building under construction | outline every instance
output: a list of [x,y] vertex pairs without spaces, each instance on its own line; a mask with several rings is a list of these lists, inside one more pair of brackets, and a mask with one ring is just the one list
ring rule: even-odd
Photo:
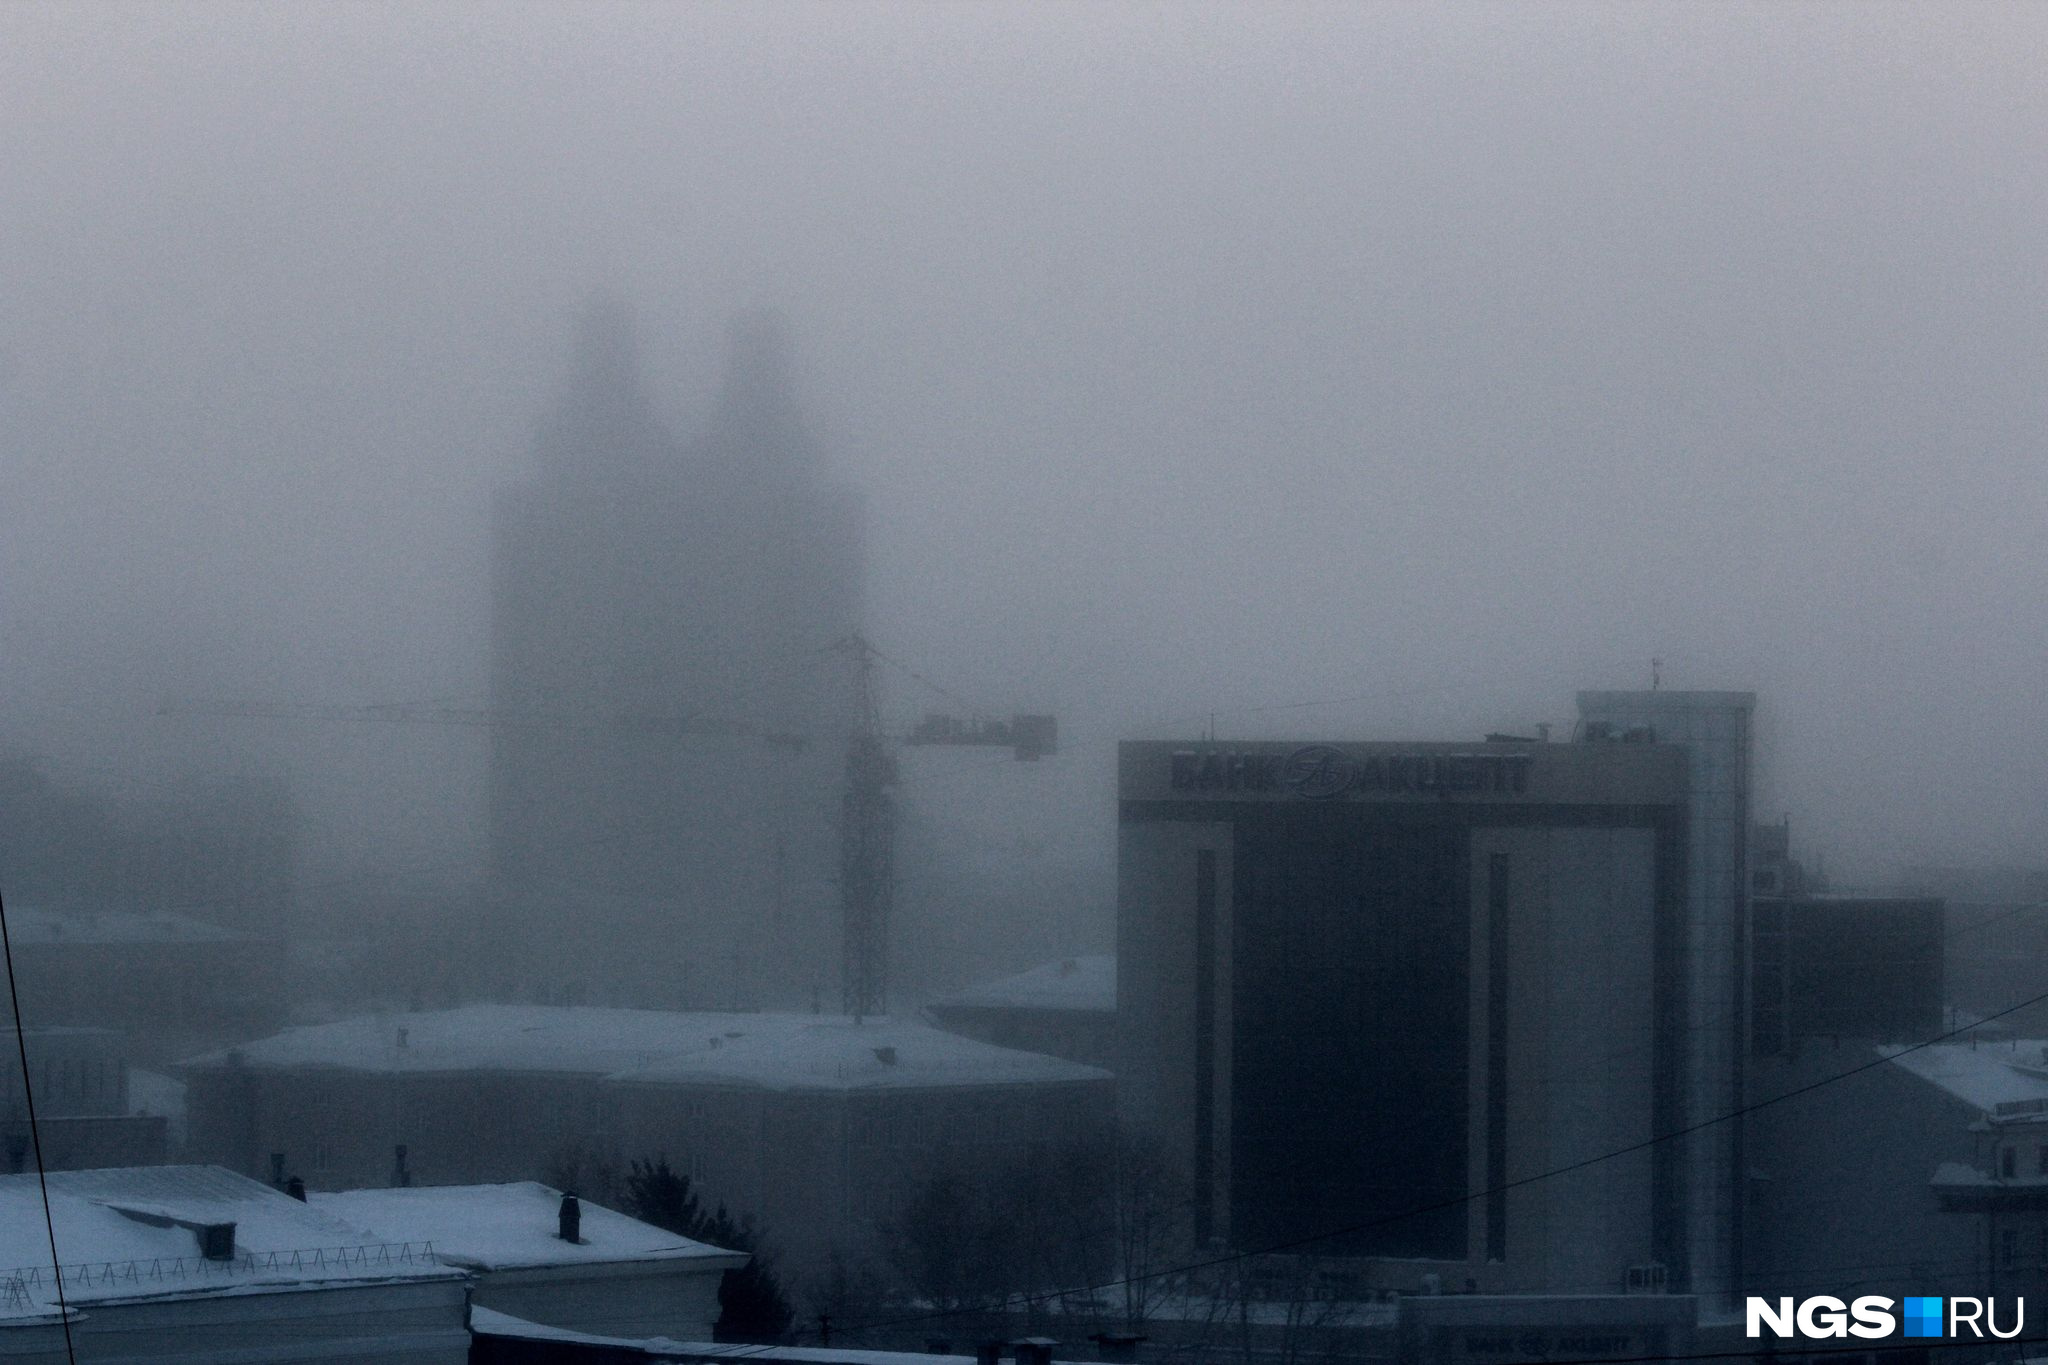
[[733,325],[725,380],[699,433],[681,438],[662,420],[644,382],[630,318],[616,305],[595,306],[583,320],[567,390],[537,434],[531,477],[501,493],[494,514],[490,795],[493,949],[506,991],[530,999],[675,1007],[836,1006],[840,989],[839,822],[847,736],[860,718],[846,660],[828,648],[857,628],[863,573],[859,501],[826,467],[798,415],[787,341],[774,318],[751,315]]

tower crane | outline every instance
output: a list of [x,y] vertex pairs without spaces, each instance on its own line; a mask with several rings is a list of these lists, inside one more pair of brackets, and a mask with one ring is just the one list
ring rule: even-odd
[[[1008,747],[1017,760],[1031,761],[1057,752],[1057,719],[1045,714],[1015,714],[1007,720],[966,718],[929,712],[905,734],[888,734],[882,725],[873,665],[886,659],[857,631],[834,642],[829,650],[847,659],[853,675],[854,723],[848,738],[840,816],[839,895],[842,925],[842,1009],[856,1019],[886,1012],[889,919],[894,897],[895,791],[899,778],[896,745]],[[325,722],[410,724],[745,738],[786,749],[800,749],[818,741],[818,736],[696,714],[587,713],[407,703],[355,706],[215,700],[181,700],[161,703],[158,715]]]

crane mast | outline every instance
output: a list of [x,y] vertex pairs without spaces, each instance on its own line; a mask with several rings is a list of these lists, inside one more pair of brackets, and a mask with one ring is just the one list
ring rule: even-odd
[[853,633],[834,646],[849,658],[853,668],[856,711],[846,759],[846,786],[842,800],[840,894],[842,913],[842,1011],[857,1019],[885,1012],[888,921],[893,902],[896,760],[882,738],[873,673],[874,651],[863,637]]

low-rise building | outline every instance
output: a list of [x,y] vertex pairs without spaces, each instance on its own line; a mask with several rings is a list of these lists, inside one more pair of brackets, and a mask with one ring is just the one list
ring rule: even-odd
[[274,1025],[278,1018],[272,984],[274,944],[183,914],[46,909],[8,906],[9,930],[19,992],[19,1016],[29,1027],[76,1026],[107,1028],[128,1034],[137,1061],[149,1064]]
[[382,1241],[264,1185],[213,1167],[162,1166],[49,1173],[46,1223],[42,1189],[35,1174],[0,1176],[0,1361],[56,1365],[71,1358],[176,1365],[347,1360],[367,1365],[464,1365],[468,1357],[467,1272],[438,1263],[423,1244]]
[[1928,1183],[1939,1165],[1971,1159],[1975,1141],[1970,1129],[1982,1113],[1974,1094],[2004,1068],[1988,1051],[1944,1044],[1910,1051],[1869,1039],[1810,1038],[1790,1055],[1754,1059],[1745,1136],[1747,1197],[1741,1294],[1985,1294],[1984,1264],[1973,1229],[1942,1213]]
[[1944,1031],[1945,910],[1941,899],[1880,894],[1808,892],[1791,895],[1755,895],[1750,906],[1750,1048],[1758,1059],[1792,1053],[1816,1040],[1855,1039],[1900,1043],[1924,1041]]
[[711,1340],[719,1312],[718,1288],[726,1271],[745,1265],[748,1256],[688,1239],[537,1182],[371,1189],[310,1194],[311,1205],[387,1241],[430,1244],[440,1262],[470,1270],[476,1277],[473,1304],[553,1328],[599,1335]]
[[[26,1170],[38,1160],[52,1170],[159,1164],[166,1159],[168,1115],[137,1113],[132,1102],[124,1035],[108,1029],[55,1026],[25,1030],[0,1029],[0,1048],[9,1063],[0,1066],[0,1166],[10,1173]],[[32,1084],[37,1133],[30,1133],[29,1102]],[[26,1055],[27,1075],[14,1059]]]
[[825,1269],[836,1252],[866,1251],[915,1186],[940,1164],[996,1172],[1033,1145],[1107,1131],[1114,1101],[1108,1072],[1059,1059],[999,1048],[910,1020],[806,1015],[689,1013],[546,1006],[472,1006],[302,1027],[186,1062],[191,1150],[235,1170],[261,1176],[300,1175],[313,1190],[540,1179],[594,1195],[637,1160],[666,1158],[705,1202],[753,1219],[795,1278]]
[[1981,1293],[2039,1295],[2048,1292],[2048,1042],[2016,1039],[1978,1045],[1945,1045],[1897,1055],[1895,1064],[1924,1080],[1948,1099],[1958,1130],[1951,1142],[1951,1157],[1934,1165],[1929,1177],[1934,1203],[1954,1226],[1948,1235],[1969,1248]]
[[1112,954],[1079,956],[1046,963],[1014,975],[973,986],[928,1005],[927,1012],[943,1029],[997,1045],[1055,1056],[1093,1066],[1112,1067],[1116,1044],[1116,957]]

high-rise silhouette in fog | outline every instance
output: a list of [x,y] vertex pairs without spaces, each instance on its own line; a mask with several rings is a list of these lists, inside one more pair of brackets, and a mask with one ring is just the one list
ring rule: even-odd
[[[836,994],[835,814],[842,742],[851,706],[843,665],[826,648],[858,625],[862,576],[859,503],[828,471],[797,410],[792,355],[780,320],[760,313],[734,321],[723,383],[696,439],[680,439],[660,417],[646,386],[630,316],[618,303],[598,302],[581,321],[569,384],[537,434],[531,477],[503,491],[495,507],[493,553],[491,824],[494,954],[511,991],[533,998],[661,1005],[734,1006],[799,1002]],[[685,719],[693,726],[809,737],[801,747],[746,733],[677,734],[660,724]]]

